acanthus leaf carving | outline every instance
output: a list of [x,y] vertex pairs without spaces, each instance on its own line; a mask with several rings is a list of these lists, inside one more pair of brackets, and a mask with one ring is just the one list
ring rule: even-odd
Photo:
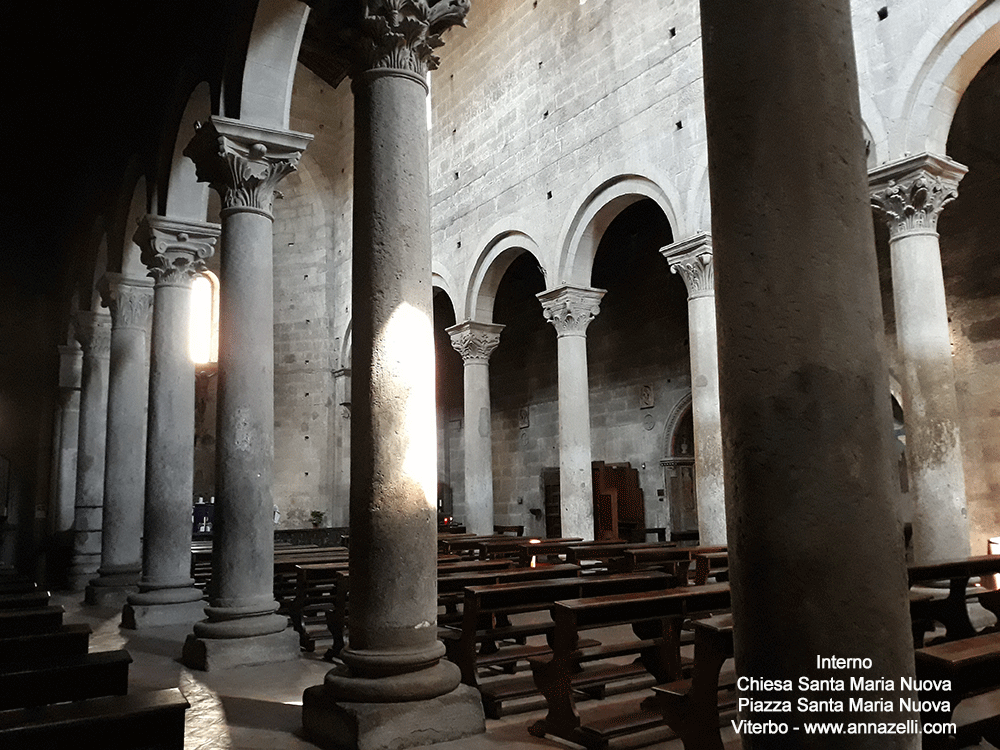
[[453,346],[459,353],[466,364],[475,363],[486,363],[499,344],[503,325],[483,323],[469,320],[447,329]]
[[599,313],[600,301],[605,294],[604,290],[567,285],[536,295],[542,305],[544,317],[555,327],[558,336],[573,335],[584,335],[589,324]]
[[870,175],[871,206],[888,224],[891,240],[910,234],[936,233],[938,217],[942,209],[958,196],[958,185],[967,170],[961,165],[948,159],[928,154],[921,154],[875,169]]
[[76,316],[76,324],[74,328],[74,335],[81,346],[85,356],[93,356],[105,358],[110,357],[111,334],[111,318],[107,313],[88,311],[77,311]]
[[113,329],[130,328],[145,330],[150,318],[153,298],[152,291],[153,282],[148,279],[132,279],[117,273],[107,273],[102,277],[99,288],[102,304],[110,309]]
[[406,71],[422,76],[438,67],[440,61],[434,50],[444,45],[442,34],[452,26],[465,26],[465,18],[470,8],[470,0],[366,0],[355,43],[360,54],[359,61],[362,70],[385,68]]
[[671,272],[681,276],[686,285],[690,299],[714,295],[714,267],[711,234],[703,233],[660,249],[661,253],[670,265]]
[[142,258],[157,286],[190,286],[194,276],[205,269],[205,262],[213,253],[220,230],[219,225],[200,222],[170,219],[151,215],[141,222],[134,239],[142,249]]

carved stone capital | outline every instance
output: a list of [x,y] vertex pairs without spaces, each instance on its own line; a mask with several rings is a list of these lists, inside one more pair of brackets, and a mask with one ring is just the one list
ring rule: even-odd
[[557,336],[575,335],[584,336],[589,324],[599,312],[599,304],[606,291],[587,287],[566,285],[540,293],[536,295],[542,305],[544,317],[556,328]]
[[213,116],[209,121],[196,125],[196,134],[183,153],[194,161],[198,180],[207,183],[219,193],[223,206],[221,216],[240,211],[258,213],[272,218],[273,200],[278,193],[275,186],[287,175],[296,170],[303,151],[312,139],[311,135],[288,131],[279,131],[250,125],[231,119]]
[[82,347],[85,356],[90,356],[110,358],[110,350],[112,323],[110,315],[104,312],[78,311],[76,315],[76,324],[74,328],[75,335]]
[[100,279],[99,288],[103,305],[110,309],[113,329],[128,328],[146,330],[152,307],[152,296],[153,281],[145,278],[139,279],[128,278],[119,273],[108,272]]
[[462,357],[465,363],[486,364],[500,342],[500,335],[505,326],[498,324],[485,323],[469,320],[446,329],[451,338],[452,345]]
[[57,346],[60,355],[59,386],[61,390],[79,390],[81,386],[82,359],[83,353],[80,345],[76,340],[68,344]]
[[692,237],[661,248],[660,252],[668,262],[672,273],[679,274],[683,279],[687,287],[690,299],[714,296],[714,276],[712,240],[710,233],[701,233]]
[[134,240],[142,251],[141,257],[157,287],[168,286],[190,287],[194,277],[205,268],[205,260],[213,254],[215,244],[220,233],[220,225],[148,215],[139,224]]
[[868,173],[872,207],[887,221],[891,240],[913,234],[935,234],[938,216],[945,205],[956,198],[958,184],[967,171],[966,167],[945,157],[924,153],[882,166]]

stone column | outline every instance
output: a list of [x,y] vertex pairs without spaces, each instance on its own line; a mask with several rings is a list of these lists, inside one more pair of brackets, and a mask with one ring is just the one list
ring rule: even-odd
[[913,533],[914,561],[922,563],[971,555],[954,370],[936,219],[945,205],[957,197],[957,185],[968,169],[944,157],[922,153],[878,168],[869,174],[872,205],[888,224],[898,347],[900,352],[907,462],[914,501]]
[[[742,712],[740,719],[789,723],[788,734],[743,734],[744,750],[808,747],[812,750],[916,750],[922,741],[919,734],[801,737],[801,721],[886,722],[920,720],[916,713],[900,710],[900,678],[915,674],[901,522],[896,499],[888,376],[867,178],[849,0],[803,3],[798,0],[749,0],[735,13],[729,0],[701,0],[701,14],[719,352],[720,391],[736,667],[737,674],[797,683],[801,677],[849,681],[858,676],[889,678],[896,689],[868,691],[864,698],[889,701],[892,709],[874,716],[849,705],[850,689],[808,691],[810,701],[843,700],[843,711]],[[872,669],[824,669],[816,657],[871,658]],[[774,698],[774,694],[750,690],[756,699]]]
[[73,555],[69,575],[69,587],[76,591],[83,590],[91,576],[96,573],[101,561],[101,533],[105,462],[108,391],[111,333],[111,320],[109,314],[101,312],[81,311],[77,313],[75,334],[82,347],[81,397],[76,481]]
[[226,118],[214,117],[200,127],[184,153],[196,163],[198,181],[208,182],[221,196],[221,240],[218,411],[216,445],[216,506],[214,519],[213,586],[206,620],[196,624],[184,647],[183,662],[193,668],[208,670],[238,665],[288,660],[299,657],[295,633],[286,630],[287,618],[278,614],[273,592],[273,428],[273,203],[279,181],[295,169],[311,135],[262,128]]
[[350,442],[351,390],[351,368],[340,368],[333,371],[335,414],[335,438],[334,515],[331,519],[331,526],[349,527],[350,464],[351,458]]
[[79,433],[83,351],[76,341],[59,347],[60,361],[59,390],[60,394],[58,447],[56,458],[56,489],[51,528],[53,533],[67,532],[73,528]]
[[567,285],[538,294],[545,317],[557,330],[559,443],[561,524],[563,536],[592,540],[595,536],[593,505],[592,457],[589,406],[589,387],[586,344],[586,329],[599,311],[599,304],[605,290]]
[[155,281],[149,388],[149,420],[146,459],[143,570],[138,592],[130,595],[123,611],[123,627],[136,628],[182,623],[193,623],[203,617],[202,593],[191,578],[191,507],[193,491],[194,390],[195,374],[189,351],[191,288],[194,276],[204,268],[204,259],[211,256],[219,230],[218,225],[148,216],[141,225],[135,241],[143,248],[143,259]]
[[425,107],[427,70],[436,64],[431,50],[441,44],[440,33],[463,20],[469,2],[447,2],[370,0],[362,5],[350,72],[355,102],[355,136],[352,333],[350,643],[340,654],[345,666],[329,671],[322,685],[306,689],[303,700],[303,726],[309,738],[320,745],[353,748],[398,747],[452,739],[484,730],[481,702],[477,691],[461,684],[457,666],[443,658],[445,651],[436,633],[436,459],[434,354],[427,133]]
[[483,535],[492,534],[494,522],[491,417],[489,383],[489,358],[499,343],[503,325],[483,323],[469,320],[447,329],[455,349],[461,354],[464,364],[464,420],[465,494],[468,511],[467,526],[472,533]]
[[107,273],[101,280],[102,301],[111,311],[112,322],[107,425],[107,439],[104,480],[103,526],[99,577],[90,581],[86,591],[86,603],[122,606],[128,592],[135,591],[141,569],[143,501],[144,492],[146,413],[148,386],[146,363],[147,348],[146,334],[152,302],[152,281],[148,279],[130,279],[116,273]]
[[692,395],[692,411],[694,434],[695,481],[700,543],[704,545],[725,545],[727,540],[719,396],[718,348],[711,234],[703,233],[663,248],[660,252],[667,260],[673,273],[679,273],[684,280],[689,294],[688,300]]

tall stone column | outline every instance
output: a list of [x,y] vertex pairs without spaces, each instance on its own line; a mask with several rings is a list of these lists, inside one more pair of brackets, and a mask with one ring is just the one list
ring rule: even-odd
[[[874,715],[848,703],[849,691],[808,691],[818,711],[784,713],[744,710],[739,718],[757,722],[788,722],[788,734],[743,734],[744,750],[806,747],[815,750],[920,748],[920,734],[802,737],[801,722],[902,722],[920,717],[901,708],[900,678],[915,674],[901,520],[897,509],[888,379],[849,0],[803,3],[796,0],[749,0],[735,13],[729,0],[701,0],[701,13],[719,351],[720,391],[736,672],[764,680],[832,679],[884,675],[896,689],[868,691],[867,699],[889,701],[891,709]],[[827,669],[816,657],[871,658],[871,669]],[[773,695],[750,690],[756,699]]]
[[56,461],[56,487],[51,528],[55,534],[72,530],[74,520],[75,496],[80,415],[83,350],[76,341],[70,344],[59,346],[60,360],[59,391],[60,396]]
[[491,419],[489,380],[489,358],[499,343],[503,325],[483,323],[469,320],[447,329],[455,349],[461,354],[464,364],[464,426],[465,494],[468,511],[466,522],[471,533],[484,535],[493,533],[494,518]]
[[719,395],[718,350],[713,262],[711,234],[703,233],[660,249],[674,273],[681,274],[688,290],[689,333],[692,389],[692,411],[694,435],[695,480],[700,544],[705,545],[725,545],[727,540]]
[[901,363],[907,462],[914,501],[913,536],[915,562],[927,562],[970,555],[970,543],[955,380],[938,235],[935,227],[942,208],[957,196],[957,185],[968,169],[954,161],[931,154],[920,154],[881,167],[869,173],[872,205],[888,223],[897,337]]
[[81,396],[76,483],[73,554],[69,575],[69,586],[73,591],[83,590],[91,577],[97,571],[101,561],[101,534],[104,482],[111,331],[111,316],[102,312],[80,311],[76,317],[75,334],[83,350],[81,381]]
[[427,69],[436,65],[432,52],[444,30],[463,20],[469,2],[447,2],[370,0],[362,3],[351,74],[355,103],[355,136],[352,333],[350,643],[340,654],[345,666],[330,670],[322,685],[306,689],[303,700],[303,726],[310,739],[320,745],[345,748],[406,747],[433,739],[444,741],[484,730],[481,702],[475,690],[461,684],[457,666],[442,659],[446,650],[437,638],[435,389],[427,131],[425,110]]
[[123,610],[123,627],[136,628],[182,623],[193,623],[203,617],[202,592],[195,587],[191,574],[191,507],[193,491],[195,371],[189,353],[191,289],[194,276],[204,268],[204,259],[210,257],[219,232],[218,225],[150,216],[141,225],[135,241],[143,248],[143,259],[155,281],[149,386],[149,413],[146,461],[143,566],[137,593],[130,594]]
[[103,524],[99,577],[90,581],[86,591],[86,603],[122,606],[128,592],[135,591],[141,569],[143,501],[144,494],[146,413],[148,386],[146,365],[147,347],[146,334],[152,302],[152,281],[148,279],[131,279],[116,273],[106,273],[101,282],[102,301],[110,310],[112,319],[104,489]]
[[311,135],[267,129],[216,116],[200,126],[185,152],[195,163],[198,177],[219,193],[222,203],[219,333],[216,457],[216,506],[214,519],[213,586],[206,620],[196,624],[184,647],[183,660],[189,667],[208,670],[249,663],[261,663],[298,658],[295,634],[286,630],[287,618],[276,614],[277,605],[273,593],[273,433],[274,429],[273,342],[273,203],[278,182],[295,169]]
[[595,536],[593,505],[592,457],[589,402],[589,386],[586,344],[586,329],[597,314],[604,290],[566,285],[537,295],[542,305],[544,316],[557,330],[559,439],[561,525],[563,536],[592,540]]

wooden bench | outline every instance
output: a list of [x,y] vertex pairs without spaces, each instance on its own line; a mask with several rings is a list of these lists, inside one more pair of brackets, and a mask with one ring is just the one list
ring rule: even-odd
[[13,593],[0,593],[0,609],[8,610],[17,609],[33,609],[48,606],[49,592],[44,590],[37,589]]
[[[945,580],[949,581],[948,594],[944,597],[911,596],[911,615],[915,648],[924,646],[924,634],[933,627],[933,622],[939,622],[946,627],[945,639],[952,640],[974,637],[976,631],[969,617],[966,600],[977,597],[983,605],[1000,618],[1000,593],[979,587],[970,587],[970,578],[1000,573],[1000,556],[985,555],[934,563],[908,566],[908,575],[911,592],[916,584]],[[917,589],[918,594],[930,593],[925,589]]]
[[91,626],[84,624],[63,624],[55,629],[27,633],[0,638],[0,670],[5,665],[28,662],[41,657],[73,656],[88,653]]
[[[590,748],[604,750],[612,740],[640,732],[657,734],[662,739],[669,731],[661,712],[644,709],[639,704],[625,705],[615,715],[584,722],[575,704],[575,692],[594,681],[607,681],[624,668],[620,664],[604,660],[638,650],[642,664],[658,685],[681,678],[679,643],[680,622],[696,614],[717,613],[730,608],[729,584],[712,584],[705,586],[684,586],[663,591],[563,601],[557,603],[550,609],[555,628],[551,637],[552,655],[531,660],[534,679],[546,700],[547,715],[528,728],[533,736],[552,735]],[[623,643],[588,647],[581,647],[581,633],[591,629],[630,625],[635,637]]]
[[694,584],[699,585],[705,585],[712,577],[718,582],[728,581],[728,551],[719,551],[717,552],[706,552],[696,553],[693,560],[695,568],[694,573]]
[[0,637],[12,636],[55,629],[62,625],[64,611],[63,607],[56,605],[48,605],[43,607],[23,609],[0,610]]
[[0,711],[0,746],[7,750],[36,750],[40,748],[100,748],[106,750],[184,750],[184,713],[189,705],[177,687],[165,690],[149,691],[120,696],[110,696],[48,706]]
[[917,649],[915,654],[917,674],[919,679],[950,680],[951,690],[921,692],[921,699],[938,705],[938,710],[922,711],[921,722],[956,723],[958,732],[954,736],[924,734],[924,747],[928,750],[939,748],[957,748],[976,743],[982,736],[993,745],[1000,745],[1000,633],[992,633]]
[[[512,675],[518,662],[552,652],[548,644],[527,644],[526,639],[532,636],[549,636],[555,626],[549,617],[533,618],[528,622],[511,623],[510,617],[532,613],[547,613],[555,601],[610,594],[664,589],[671,579],[665,573],[649,573],[578,577],[497,584],[467,587],[464,591],[463,617],[459,628],[441,628],[440,636],[446,647],[448,658],[460,667],[463,683],[480,689],[486,714],[490,718],[501,718],[503,702],[536,694],[538,690],[529,676],[482,684],[478,676],[479,670],[486,668],[500,668]],[[505,641],[513,641],[514,645],[499,645]]]
[[600,541],[586,542],[570,545],[566,549],[566,561],[581,564],[589,562],[599,562],[607,566],[613,561],[619,563],[617,567],[624,569],[624,559],[626,550],[633,549],[647,549],[676,548],[676,542],[630,542],[618,540],[611,541]]
[[524,525],[494,525],[493,529],[495,534],[513,534],[518,537],[524,537]]
[[27,664],[19,663],[0,668],[0,709],[18,708],[111,695],[125,695],[128,690],[128,669],[132,660],[126,650],[113,651],[36,659]]
[[[725,614],[699,620],[694,623],[694,660],[692,678],[654,687],[654,696],[640,703],[642,709],[660,712],[665,722],[681,739],[685,750],[725,750],[720,731],[720,708],[734,709],[736,704],[734,688],[736,677],[734,672],[721,677],[723,664],[733,656],[732,615]],[[724,696],[720,707],[720,690],[726,690]]]
[[[650,548],[646,547],[625,549],[623,572],[632,572],[645,569],[657,569],[672,573],[678,577],[679,585],[687,581],[690,575],[690,569],[696,555],[726,551],[726,547],[714,546],[706,547],[677,547],[673,548],[659,547]],[[619,566],[610,566],[617,571]]]

